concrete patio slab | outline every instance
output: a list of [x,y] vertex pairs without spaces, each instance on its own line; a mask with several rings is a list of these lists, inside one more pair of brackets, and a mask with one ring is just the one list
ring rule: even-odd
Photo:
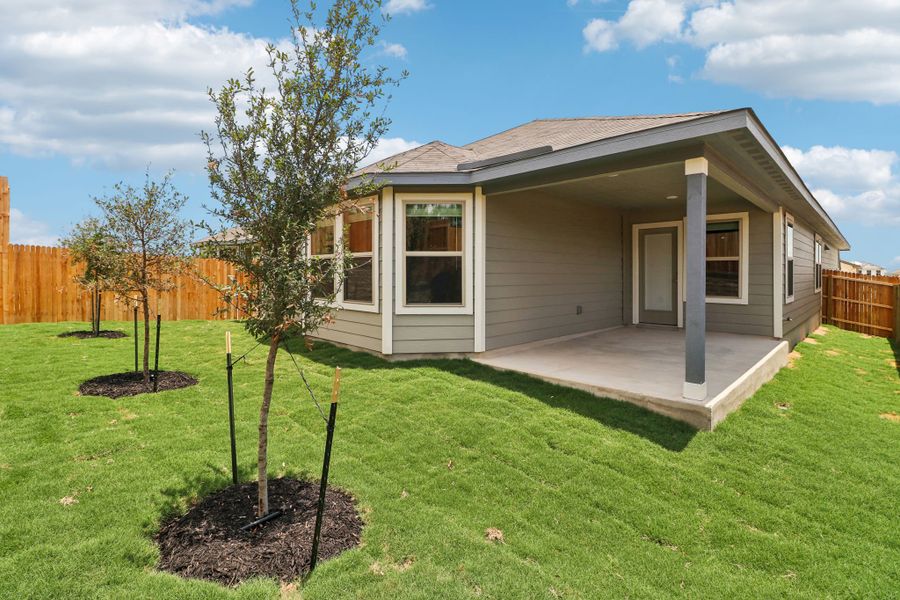
[[551,382],[584,390],[599,396],[630,402],[689,423],[700,429],[710,430],[777,373],[787,363],[788,342],[771,338],[711,332],[706,337],[708,397],[703,401],[691,401],[682,396],[684,377],[684,334],[682,330],[636,327],[620,328],[492,351],[474,358],[476,362],[499,369],[520,372]]

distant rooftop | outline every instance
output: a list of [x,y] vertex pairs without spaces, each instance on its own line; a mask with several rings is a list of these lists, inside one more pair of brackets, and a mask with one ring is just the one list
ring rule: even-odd
[[462,146],[454,146],[438,140],[389,157],[359,170],[356,175],[376,173],[388,170],[394,173],[434,173],[475,171],[488,165],[503,162],[505,157],[512,161],[517,154],[532,151],[554,151],[614,137],[719,114],[726,111],[712,111],[661,115],[607,116],[572,118],[546,119],[535,120]]

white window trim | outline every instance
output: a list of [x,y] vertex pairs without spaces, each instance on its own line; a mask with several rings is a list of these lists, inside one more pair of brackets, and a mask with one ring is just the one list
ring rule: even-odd
[[[794,241],[796,237],[796,226],[794,218],[791,214],[785,212],[784,219],[784,261],[783,265],[784,273],[784,286],[783,293],[785,300],[785,304],[789,304],[794,302],[795,298],[795,294],[787,295],[788,287],[787,289],[788,278],[787,271],[789,258],[793,263],[793,273],[794,294],[796,291],[796,258],[794,254]],[[788,242],[787,229],[789,224],[793,231],[791,238],[791,244],[788,249]]]
[[[371,254],[372,274],[372,301],[368,303],[344,299],[344,285],[339,279],[339,275],[336,274],[336,284],[338,291],[336,298],[336,306],[343,310],[375,313],[379,312],[379,287],[378,283],[379,263],[379,205],[377,196],[373,196],[346,203],[344,208],[372,204],[372,253],[362,253],[362,255]],[[336,231],[336,246],[341,248],[344,233],[343,210],[337,215],[340,222],[340,229]],[[357,254],[350,253],[354,258]]]
[[749,212],[740,212],[738,213],[713,214],[707,215],[707,223],[738,220],[740,230],[740,253],[738,257],[739,265],[739,297],[728,297],[706,296],[706,304],[727,304],[748,305],[749,299]]
[[678,239],[676,243],[678,253],[677,260],[677,297],[682,299],[677,304],[677,327],[682,328],[684,324],[684,297],[686,292],[684,282],[685,267],[684,246],[684,220],[660,222],[632,224],[632,323],[636,325],[640,324],[639,300],[640,288],[639,235],[641,230],[646,229],[667,228],[672,227],[676,228]]
[[[473,315],[474,248],[473,215],[473,200],[472,193],[460,193],[395,193],[396,234],[395,241],[395,255],[397,259],[397,292],[395,296],[395,312],[399,315]],[[463,305],[406,305],[406,216],[405,205],[412,203],[437,203],[442,202],[463,202],[463,248],[462,252],[463,274],[462,288],[463,292]]]
[[[823,240],[818,234],[814,234],[813,257],[813,276],[815,288],[813,292],[818,293],[822,292],[822,283],[824,279],[824,275],[820,278],[818,275],[820,268],[824,273],[824,250],[825,248]],[[818,256],[815,255],[818,246]]]
[[[334,218],[334,243],[336,252],[331,254],[321,254],[309,255],[316,258],[333,259],[337,256],[337,250],[343,247],[344,225],[343,212],[347,208],[364,204],[372,204],[373,210],[373,234],[371,260],[372,258],[373,298],[371,303],[344,300],[344,288],[340,273],[334,273],[334,283],[336,292],[334,301],[326,304],[332,308],[349,311],[379,313],[379,288],[378,284],[379,246],[378,242],[379,220],[377,197],[373,196],[344,203]],[[307,237],[307,247],[311,249],[311,236]]]

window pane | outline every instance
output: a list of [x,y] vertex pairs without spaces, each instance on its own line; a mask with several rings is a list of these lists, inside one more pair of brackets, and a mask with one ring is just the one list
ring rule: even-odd
[[322,279],[312,286],[313,298],[329,298],[334,295],[335,289],[333,272],[329,271],[332,267],[332,260],[323,259],[315,262],[320,266],[316,273]]
[[787,261],[787,296],[791,298],[794,294],[794,263],[793,259]]
[[739,297],[739,261],[736,260],[732,261],[707,261],[706,290],[707,296],[716,297]]
[[347,245],[351,253],[372,252],[373,232],[373,222],[374,206],[370,204],[352,208],[344,213],[344,223],[347,233]]
[[462,237],[463,203],[430,203],[428,204],[406,204],[406,250],[411,251],[462,251]]
[[707,224],[707,238],[706,242],[707,256],[711,258],[718,257],[735,257],[740,255],[740,226],[739,221],[728,221],[726,222],[712,222]]
[[457,256],[443,257],[417,256],[406,256],[406,304],[462,304],[462,257]]
[[371,257],[356,257],[351,260],[352,266],[346,275],[344,286],[344,300],[352,302],[357,302],[372,303],[373,297],[373,287],[372,283],[373,273],[373,265]]
[[318,223],[316,228],[311,235],[311,247],[310,251],[312,255],[333,254],[335,247],[335,228],[333,219],[328,221],[323,221]]
[[789,258],[793,258],[793,240],[794,228],[792,224],[788,223],[786,233],[786,256]]

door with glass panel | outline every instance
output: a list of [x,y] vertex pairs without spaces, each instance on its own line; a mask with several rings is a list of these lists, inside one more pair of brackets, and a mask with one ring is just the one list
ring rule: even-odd
[[638,302],[640,323],[677,326],[678,322],[678,229],[673,227],[646,228],[638,230],[639,292]]

